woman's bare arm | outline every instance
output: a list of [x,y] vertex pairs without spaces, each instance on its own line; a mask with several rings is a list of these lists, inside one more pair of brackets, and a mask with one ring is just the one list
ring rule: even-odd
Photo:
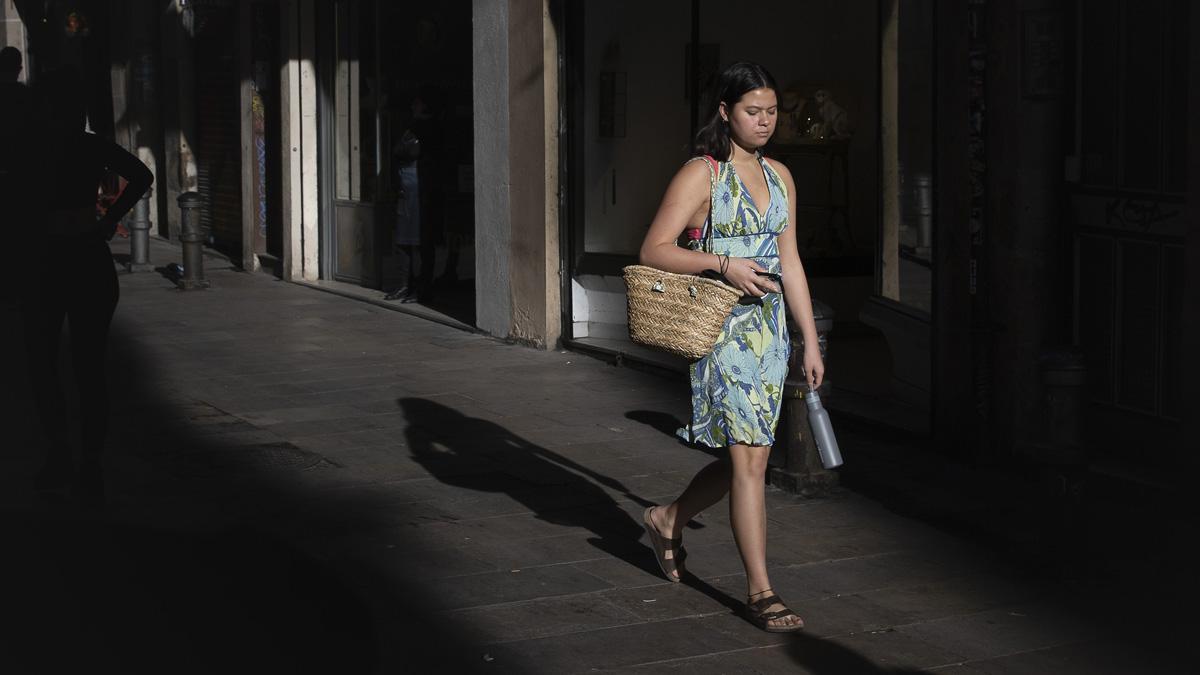
[[642,264],[669,272],[685,274],[698,274],[708,270],[722,272],[727,280],[744,293],[760,297],[766,293],[778,290],[770,281],[756,274],[767,271],[752,260],[743,258],[723,258],[712,253],[694,251],[679,247],[676,242],[686,227],[697,220],[703,222],[708,211],[711,191],[711,173],[706,161],[692,161],[684,165],[672,180],[641,247],[639,258]]
[[714,254],[694,251],[680,247],[676,243],[683,231],[698,213],[707,210],[710,192],[710,169],[703,161],[692,161],[684,165],[675,175],[668,187],[659,208],[643,242],[639,257],[641,264],[670,272],[685,274],[697,274],[707,270],[718,270],[720,261]]
[[92,140],[97,143],[98,155],[107,169],[116,173],[126,180],[127,184],[118,199],[108,208],[98,225],[110,239],[112,234],[121,218],[133,208],[153,183],[154,177],[152,173],[143,162],[120,146],[106,139],[96,137]]

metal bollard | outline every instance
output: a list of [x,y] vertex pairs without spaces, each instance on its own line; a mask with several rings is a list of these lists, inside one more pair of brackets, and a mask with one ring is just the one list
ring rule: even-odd
[[[792,352],[789,365],[789,374],[784,387],[783,408],[773,455],[782,456],[782,466],[771,466],[768,472],[768,480],[771,485],[793,493],[809,496],[821,494],[837,484],[837,473],[824,469],[808,421],[808,409],[804,400],[805,384],[802,361],[804,349],[802,333],[788,318],[792,342]],[[822,360],[826,360],[827,336],[832,327],[834,312],[824,303],[813,300],[814,316]],[[822,400],[828,400],[830,393],[829,381],[825,380],[819,391]]]
[[200,221],[200,210],[204,204],[200,193],[188,192],[177,197],[181,213],[181,227],[180,238],[183,249],[183,276],[177,283],[182,290],[193,290],[209,288],[210,283],[204,278],[202,248],[205,237]]
[[139,272],[150,271],[155,269],[149,260],[149,232],[152,226],[149,216],[149,202],[154,188],[150,188],[143,196],[134,207],[132,220],[129,224],[130,236],[130,260],[126,265],[128,272]]
[[915,252],[919,255],[928,259],[931,255],[933,243],[933,190],[931,178],[928,174],[918,174],[915,179],[916,187],[919,242]]

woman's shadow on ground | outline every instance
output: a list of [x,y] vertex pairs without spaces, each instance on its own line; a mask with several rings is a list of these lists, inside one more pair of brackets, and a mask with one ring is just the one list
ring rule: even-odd
[[[590,544],[656,578],[662,577],[650,548],[639,540],[645,534],[641,523],[622,508],[613,494],[618,494],[643,507],[653,503],[634,493],[620,481],[601,474],[573,460],[531,442],[493,422],[469,416],[447,406],[423,398],[406,398],[397,400],[408,422],[405,436],[413,458],[441,482],[474,491],[505,494],[525,506],[541,520],[563,526],[584,528],[591,531]],[[822,675],[885,675],[914,674],[922,671],[884,669],[849,648],[799,632],[788,636],[787,649],[792,660],[809,672]],[[739,615],[744,603],[692,574],[685,574],[682,582]],[[673,436],[679,421],[663,412],[633,411],[626,418],[656,427]]]
[[397,401],[408,422],[405,434],[412,458],[443,483],[478,492],[507,494],[512,500],[523,505],[540,520],[562,526],[590,530],[588,541],[595,547],[652,575],[659,575],[651,550],[638,541],[644,532],[641,523],[620,506],[613,493],[623,495],[640,506],[649,506],[651,502],[633,493],[620,481],[598,473],[570,459],[531,442],[490,421],[465,415],[447,406],[422,398],[405,398]]

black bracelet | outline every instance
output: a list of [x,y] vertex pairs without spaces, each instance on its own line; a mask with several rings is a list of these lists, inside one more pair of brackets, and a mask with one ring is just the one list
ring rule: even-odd
[[719,272],[721,276],[725,276],[728,270],[729,266],[729,254],[724,254],[723,258],[723,262],[720,261],[720,254],[719,257]]

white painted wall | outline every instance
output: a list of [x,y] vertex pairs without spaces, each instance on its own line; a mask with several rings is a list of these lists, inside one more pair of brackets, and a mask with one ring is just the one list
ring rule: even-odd
[[613,276],[583,275],[572,279],[572,309],[573,337],[627,338],[627,306],[626,291],[623,278]]
[[[585,2],[584,115],[585,248],[586,252],[636,254],[669,180],[688,157],[690,122],[684,71],[686,46],[690,36],[690,3],[686,0],[663,0],[649,3],[637,0],[607,0],[603,3]],[[626,72],[628,92],[626,137],[622,138],[599,138],[599,80],[601,71]]]

